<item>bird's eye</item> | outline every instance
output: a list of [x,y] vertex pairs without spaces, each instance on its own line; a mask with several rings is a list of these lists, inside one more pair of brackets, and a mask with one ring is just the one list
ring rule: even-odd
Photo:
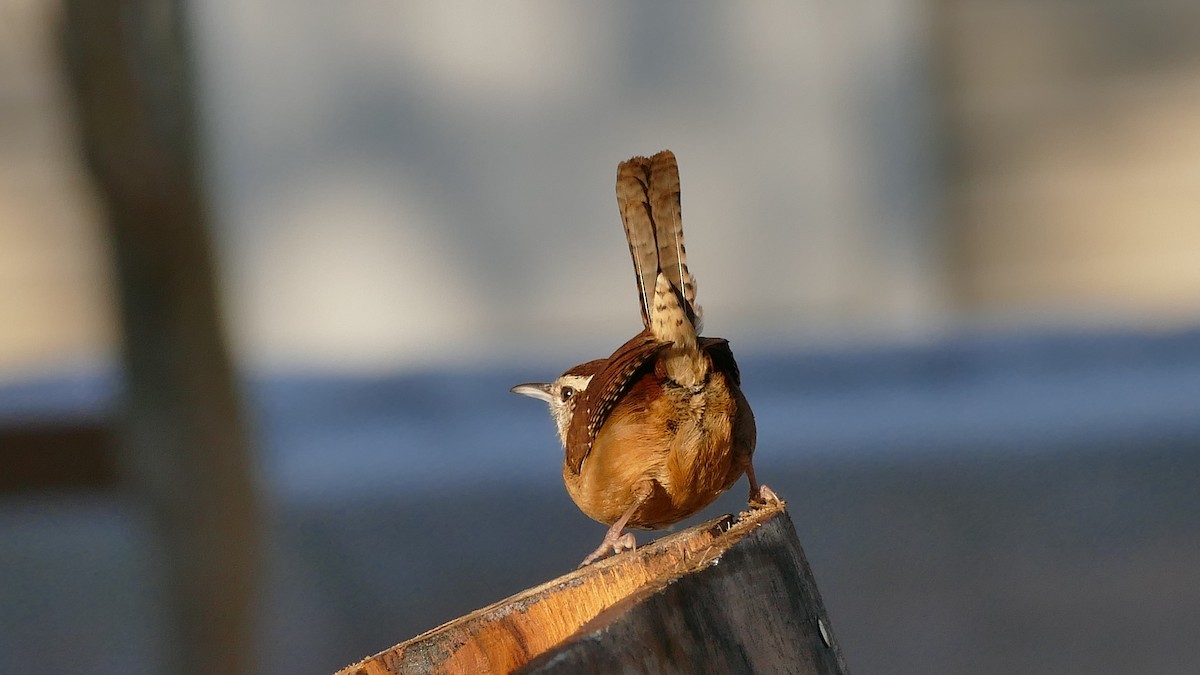
[[565,402],[572,398],[576,392],[574,388],[569,386],[565,386],[561,389],[560,396],[561,400]]

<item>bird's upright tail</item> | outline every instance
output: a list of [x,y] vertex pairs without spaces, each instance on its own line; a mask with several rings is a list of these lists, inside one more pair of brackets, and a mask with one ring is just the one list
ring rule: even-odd
[[617,173],[616,194],[636,274],[643,323],[658,341],[674,343],[663,358],[670,378],[686,387],[702,383],[707,374],[707,362],[696,344],[702,317],[700,308],[696,303],[696,281],[688,268],[681,219],[680,183],[676,157],[667,149],[649,158],[635,157],[620,164]]

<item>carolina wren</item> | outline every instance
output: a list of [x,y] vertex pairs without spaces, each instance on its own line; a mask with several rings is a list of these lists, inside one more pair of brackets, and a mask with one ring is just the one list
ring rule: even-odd
[[617,166],[616,195],[634,265],[644,329],[607,357],[572,367],[551,383],[518,384],[511,391],[547,401],[565,451],[562,473],[568,493],[585,515],[610,526],[600,546],[583,561],[584,566],[607,554],[635,548],[634,536],[624,528],[659,529],[693,515],[731,487],[745,472],[750,482],[750,504],[779,501],[768,488],[757,483],[752,465],[756,434],[753,413],[741,391],[739,371],[726,339],[699,336],[702,309],[696,303],[696,281],[688,269],[681,224],[680,184],[676,159],[670,151],[662,151],[651,158],[635,157]]

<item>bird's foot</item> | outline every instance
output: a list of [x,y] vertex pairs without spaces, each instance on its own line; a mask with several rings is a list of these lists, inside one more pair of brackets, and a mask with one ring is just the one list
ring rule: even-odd
[[784,502],[770,488],[765,485],[758,485],[757,490],[751,493],[749,498],[748,503],[751,508],[763,508],[780,505]]
[[610,530],[598,548],[586,557],[579,566],[581,568],[607,556],[610,552],[615,555],[625,551],[636,550],[636,541],[633,533],[627,533],[621,534],[620,530],[615,531]]

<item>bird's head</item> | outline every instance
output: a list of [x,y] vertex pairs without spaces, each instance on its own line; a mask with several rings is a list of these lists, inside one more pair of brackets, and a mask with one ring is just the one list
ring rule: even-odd
[[528,383],[516,385],[509,391],[545,401],[548,405],[560,439],[565,448],[568,429],[577,404],[593,376],[604,365],[604,360],[598,360],[575,366],[550,383]]

